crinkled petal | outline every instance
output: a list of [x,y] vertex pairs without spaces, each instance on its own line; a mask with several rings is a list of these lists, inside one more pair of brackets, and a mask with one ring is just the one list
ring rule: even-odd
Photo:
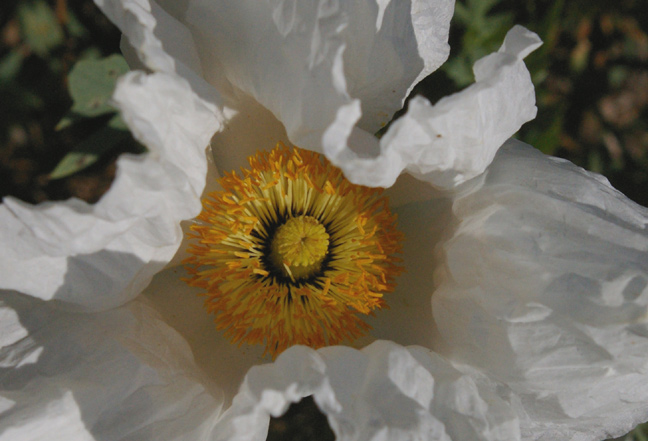
[[122,43],[134,51],[139,60],[138,69],[142,65],[154,72],[161,72],[173,75],[179,75],[189,82],[194,92],[207,101],[215,103],[221,103],[221,97],[203,78],[202,68],[197,49],[190,31],[185,25],[177,20],[154,1],[144,0],[94,0],[97,5],[122,32],[125,39]]
[[4,269],[0,287],[19,291],[46,300],[54,299],[71,303],[85,309],[98,310],[114,307],[134,298],[149,282],[153,274],[161,269],[174,255],[183,237],[179,222],[198,214],[201,207],[199,198],[204,186],[207,166],[205,152],[211,136],[220,124],[215,108],[197,97],[183,80],[161,73],[148,76],[134,71],[121,78],[114,96],[115,102],[136,138],[148,147],[149,153],[140,156],[124,155],[119,159],[116,178],[107,194],[94,206],[75,199],[62,202],[49,202],[33,206],[9,197],[0,206],[0,243],[0,266]]
[[506,385],[500,391],[517,411],[521,421],[523,440],[594,440],[621,435],[648,417],[648,210],[629,201],[600,176],[582,170],[565,161],[545,156],[518,141],[509,141],[486,173],[454,200],[453,213],[459,223],[444,246],[445,263],[436,274],[437,289],[432,297],[432,311],[440,337],[432,346],[456,361],[476,367],[488,377]]
[[136,301],[115,310],[93,314],[65,312],[55,308],[50,304],[20,294],[0,293],[0,345],[0,441],[27,440],[93,440],[111,441],[132,440],[207,441],[221,408],[222,401],[217,388],[195,368],[188,345],[144,302]]
[[410,101],[407,113],[393,123],[379,143],[372,135],[344,124],[358,112],[351,104],[338,112],[336,125],[330,126],[324,138],[325,154],[334,164],[341,168],[352,182],[363,185],[390,187],[403,170],[437,187],[449,189],[482,173],[493,159],[499,147],[526,122],[534,118],[536,114],[534,87],[522,59],[542,43],[537,35],[518,25],[508,33],[500,50],[481,59],[474,66],[476,83],[460,92],[442,99],[433,106],[423,97],[416,97]]
[[404,97],[415,81],[439,66],[448,56],[447,35],[454,2],[450,0],[377,2],[368,0],[352,1],[315,1],[275,0],[260,2],[255,0],[231,2],[227,1],[190,0],[178,20],[187,22],[193,31],[205,77],[211,84],[221,84],[226,80],[267,107],[285,126],[292,142],[304,148],[322,152],[322,134],[335,120],[338,109],[353,104],[358,107],[358,113],[350,125],[357,124],[371,132],[377,131],[402,105]]
[[[229,172],[247,164],[247,158],[260,150],[271,150],[280,141],[290,144],[283,125],[272,113],[250,96],[234,88],[222,75],[222,69],[204,70],[194,39],[187,25],[182,20],[191,1],[111,0],[97,0],[98,7],[123,31],[122,50],[131,67],[162,72],[183,77],[200,97],[222,110],[222,128],[214,134],[211,144],[215,167],[219,173]],[[147,111],[146,105],[140,110]],[[214,64],[207,62],[208,68]]]
[[[213,140],[215,156],[234,160],[218,163],[222,170],[244,166],[242,159],[260,148],[268,148],[266,139],[272,135],[274,143],[287,137],[296,145],[326,154],[337,165],[348,156],[379,152],[378,142],[371,135],[390,120],[414,85],[444,62],[449,52],[447,41],[454,0],[442,0],[383,2],[364,0],[345,2],[279,0],[222,2],[208,0],[160,1],[161,5],[152,0],[96,0],[98,5],[124,32],[129,53],[133,52],[146,67],[155,71],[177,74],[189,81],[193,90],[206,100],[228,108],[237,121],[229,126],[227,132],[235,135]],[[257,136],[261,132],[256,117],[262,126],[271,128],[265,136]],[[380,176],[372,176],[370,186],[379,185]],[[237,133],[245,135],[239,144],[232,142]],[[274,118],[267,118],[260,105],[269,110]]]
[[502,441],[519,439],[518,421],[512,409],[496,395],[485,379],[476,380],[458,371],[447,360],[421,347],[404,347],[387,341],[378,341],[361,350],[337,346],[314,350],[301,346],[292,347],[282,354],[275,363],[251,368],[232,406],[223,416],[216,427],[217,440],[265,440],[269,416],[280,416],[292,403],[312,394],[319,408],[326,414],[338,441],[363,440],[418,440],[434,441],[492,440]]

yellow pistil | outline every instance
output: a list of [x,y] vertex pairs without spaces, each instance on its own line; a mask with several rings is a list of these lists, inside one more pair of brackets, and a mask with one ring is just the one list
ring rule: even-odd
[[216,326],[235,343],[264,344],[273,357],[295,343],[316,348],[358,338],[370,328],[357,314],[371,314],[374,309],[385,307],[383,293],[393,290],[395,277],[402,271],[397,256],[403,235],[395,229],[395,217],[389,210],[381,189],[373,189],[354,185],[347,181],[339,170],[315,153],[295,148],[291,150],[280,144],[270,152],[259,153],[249,159],[251,169],[225,175],[220,181],[223,191],[211,193],[203,202],[203,210],[192,227],[191,244],[188,251],[193,255],[185,261],[190,277],[186,282],[204,290],[206,310],[215,315]]
[[320,271],[322,262],[328,253],[329,237],[324,226],[311,216],[300,216],[288,219],[284,224],[278,227],[271,244],[269,260],[274,264],[275,268],[291,278],[293,283],[311,276]]

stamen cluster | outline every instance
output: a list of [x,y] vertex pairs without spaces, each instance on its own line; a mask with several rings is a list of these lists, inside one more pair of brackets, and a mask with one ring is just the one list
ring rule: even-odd
[[403,235],[395,228],[396,218],[390,211],[381,190],[353,185],[324,158],[316,153],[278,144],[276,148],[249,158],[251,169],[225,175],[220,181],[223,191],[211,193],[203,202],[203,210],[192,227],[190,251],[192,256],[185,261],[190,277],[186,282],[205,291],[207,310],[215,315],[216,326],[236,343],[266,344],[266,350],[274,356],[293,344],[303,344],[316,348],[358,338],[370,328],[357,314],[370,314],[374,309],[384,307],[383,293],[393,290],[395,277],[402,271],[397,256]]

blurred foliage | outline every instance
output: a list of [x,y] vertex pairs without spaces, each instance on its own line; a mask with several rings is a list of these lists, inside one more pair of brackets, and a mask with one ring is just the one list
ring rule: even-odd
[[55,13],[44,0],[34,0],[20,3],[17,8],[16,13],[20,27],[21,33],[24,37],[26,45],[37,55],[44,58],[53,50],[64,43],[64,32],[62,24],[58,21]]
[[69,73],[68,80],[69,91],[73,101],[72,109],[57,123],[56,130],[63,130],[75,124],[82,124],[89,118],[110,115],[110,119],[104,123],[91,135],[73,147],[58,164],[50,174],[50,179],[62,179],[85,169],[98,161],[101,157],[126,145],[131,144],[134,151],[139,151],[121,117],[110,103],[111,98],[118,78],[128,71],[128,66],[122,56],[114,54],[102,59],[87,59],[78,61]]
[[644,424],[640,424],[635,430],[628,434],[624,436],[615,439],[612,441],[648,441],[648,423]]
[[467,0],[455,3],[455,12],[453,18],[454,28],[461,29],[461,36],[457,45],[462,49],[458,52],[453,54],[443,66],[443,70],[453,81],[457,87],[464,87],[474,82],[472,67],[477,60],[487,55],[500,46],[507,32],[514,24],[514,16],[510,10],[500,12],[494,8],[501,0]]
[[[527,124],[520,133],[520,138],[547,153],[564,157],[590,170],[604,174],[614,186],[642,205],[648,205],[648,126],[646,117],[648,113],[648,2],[636,0],[613,3],[569,1],[558,16],[560,26],[536,58],[529,57],[534,79],[542,79],[537,84],[538,116],[532,124]],[[543,75],[536,75],[542,68],[547,72]],[[535,9],[535,16],[543,11]]]
[[0,182],[0,197],[9,194],[33,203],[49,200],[64,199],[75,196],[94,203],[109,188],[115,173],[114,160],[123,152],[142,152],[142,147],[133,140],[109,102],[117,77],[126,71],[127,67],[119,52],[120,33],[103,15],[90,0],[4,0],[0,14],[0,172],[4,178]]
[[648,5],[645,0],[622,0],[615,2],[576,0],[569,1],[561,0],[457,0],[454,21],[450,36],[451,54],[447,63],[415,90],[434,100],[457,91],[473,82],[472,66],[479,58],[498,49],[507,30],[515,23],[522,24],[540,35],[544,43],[542,47],[527,57],[526,62],[536,86],[538,116],[533,122],[524,125],[517,137],[546,153],[563,157],[585,168],[605,175],[615,187],[642,205],[648,206]]

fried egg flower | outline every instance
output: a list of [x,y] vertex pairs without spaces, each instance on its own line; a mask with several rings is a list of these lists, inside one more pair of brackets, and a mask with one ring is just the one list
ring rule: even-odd
[[[378,139],[372,135],[399,109],[414,84],[445,61],[452,1],[337,1],[97,0],[98,5],[124,33],[123,48],[135,70],[121,78],[113,98],[133,133],[150,150],[146,155],[120,157],[116,179],[108,193],[94,206],[75,200],[32,206],[8,197],[0,206],[0,329],[0,440],[264,440],[270,416],[281,415],[290,403],[312,395],[339,440],[593,440],[620,435],[648,417],[648,210],[627,200],[600,177],[507,138],[535,115],[533,87],[522,59],[540,43],[535,35],[517,26],[510,31],[500,50],[475,64],[476,84],[433,105],[422,98],[411,99],[407,112]],[[364,338],[352,330],[373,327]]]

